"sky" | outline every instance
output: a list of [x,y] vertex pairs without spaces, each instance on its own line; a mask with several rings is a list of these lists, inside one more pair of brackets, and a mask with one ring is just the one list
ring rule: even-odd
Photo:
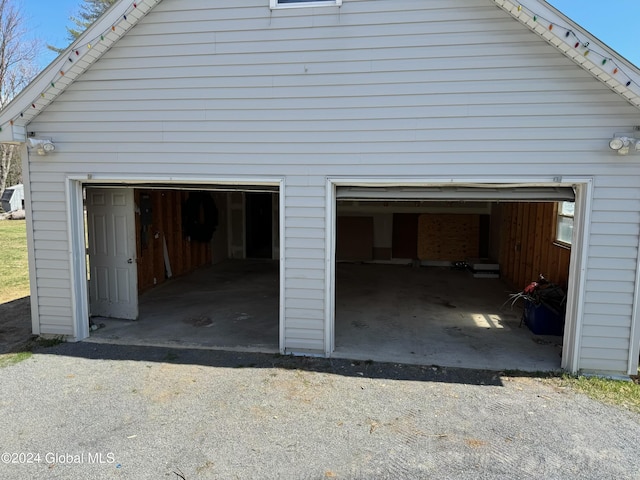
[[640,67],[640,29],[636,22],[640,17],[640,0],[548,0],[549,3],[635,65]]
[[39,39],[43,44],[43,51],[38,60],[38,64],[41,68],[45,67],[56,58],[56,53],[45,48],[47,44],[53,45],[57,47],[67,46],[68,43],[66,27],[72,25],[68,18],[77,12],[82,0],[14,0],[16,6],[21,9],[25,20],[25,27],[31,37]]
[[[634,64],[640,67],[640,30],[635,21],[640,18],[640,0],[547,0],[555,7]],[[27,30],[35,37],[41,39],[42,43],[66,47],[67,41],[66,27],[70,25],[69,17],[78,11],[82,0],[14,0],[23,10]],[[55,59],[55,53],[45,49],[38,60],[40,67],[44,68]]]

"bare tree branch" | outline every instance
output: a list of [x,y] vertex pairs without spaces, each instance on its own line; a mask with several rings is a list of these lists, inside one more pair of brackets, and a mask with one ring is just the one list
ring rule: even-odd
[[[13,0],[0,0],[0,109],[4,108],[38,73],[35,60],[39,49],[39,43],[35,40],[28,40],[25,21],[20,10],[16,7]],[[8,145],[2,144],[0,148],[0,195],[4,192],[9,175],[20,177],[20,164],[18,156],[19,150],[15,145]]]

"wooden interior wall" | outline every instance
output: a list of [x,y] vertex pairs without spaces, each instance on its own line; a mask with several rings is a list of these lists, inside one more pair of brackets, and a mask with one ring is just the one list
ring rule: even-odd
[[[141,190],[135,190],[136,216],[138,281],[138,288],[140,292],[162,283],[166,280],[163,248],[163,242],[165,238],[173,277],[176,277],[190,272],[201,266],[212,262],[211,243],[192,242],[185,238],[182,232],[182,205],[188,196],[188,192],[175,190]],[[145,194],[149,196],[152,211],[150,217],[151,221],[149,225],[143,226],[141,220],[143,203],[142,198]]]
[[501,277],[516,289],[521,289],[533,281],[538,280],[539,273],[549,280],[566,288],[569,274],[570,249],[566,247],[555,244],[556,203],[501,203],[502,233],[500,248],[500,261]]

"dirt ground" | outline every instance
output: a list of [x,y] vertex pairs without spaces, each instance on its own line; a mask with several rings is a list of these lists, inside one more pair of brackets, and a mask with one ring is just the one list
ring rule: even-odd
[[31,325],[30,297],[23,298],[0,304],[0,337],[0,354],[15,352],[22,350],[32,340]]

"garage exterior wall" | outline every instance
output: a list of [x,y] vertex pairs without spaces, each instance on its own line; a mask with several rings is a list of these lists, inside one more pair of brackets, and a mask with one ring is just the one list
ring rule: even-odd
[[27,129],[54,140],[57,150],[52,156],[30,158],[29,167],[37,296],[41,332],[73,335],[67,177],[176,179],[264,177],[284,179],[284,345],[288,351],[326,354],[327,282],[327,178],[347,177],[397,179],[398,183],[418,177],[438,182],[463,176],[471,181],[580,177],[594,178],[592,206],[579,366],[585,370],[628,371],[640,226],[640,175],[637,156],[620,157],[607,148],[612,134],[640,123],[640,112],[497,7],[491,0],[345,0],[342,6],[269,10],[267,0],[164,0],[34,120]]

